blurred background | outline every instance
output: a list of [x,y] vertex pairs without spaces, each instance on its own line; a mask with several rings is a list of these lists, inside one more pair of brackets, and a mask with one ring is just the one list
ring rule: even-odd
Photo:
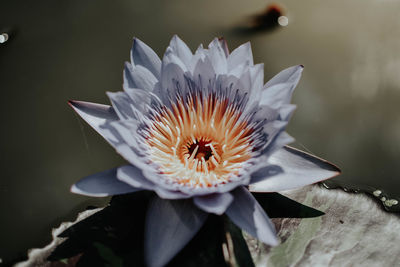
[[286,67],[298,64],[306,65],[302,79],[295,92],[293,101],[298,107],[287,131],[296,138],[295,146],[324,158],[340,166],[344,173],[334,180],[338,183],[379,188],[393,197],[400,196],[400,74],[400,21],[398,17],[400,2],[391,0],[339,0],[322,2],[314,0],[282,0],[267,11],[272,2],[259,0],[202,0],[124,0],[112,1],[64,0],[54,1],[2,0],[0,4],[0,33],[8,33],[0,36],[1,152],[0,208],[2,213],[0,223],[0,262],[5,263],[23,259],[30,247],[42,247],[51,240],[51,229],[66,220],[73,220],[78,212],[89,205],[103,205],[108,199],[93,199],[72,194],[68,191],[72,184],[84,176],[116,166],[124,162],[105,141],[76,116],[66,103],[70,99],[75,99],[109,104],[105,91],[121,91],[123,63],[129,59],[129,52],[134,35],[146,43],[162,56],[173,34],[178,34],[194,51],[201,42],[206,45],[216,36],[225,36],[231,49],[251,40],[255,63],[265,62],[265,81]]

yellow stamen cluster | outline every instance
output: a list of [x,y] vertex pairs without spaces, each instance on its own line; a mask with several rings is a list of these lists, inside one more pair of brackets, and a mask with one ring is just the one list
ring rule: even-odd
[[178,99],[177,103],[173,104],[171,109],[165,107],[155,116],[151,125],[148,130],[147,142],[150,150],[150,160],[159,165],[161,172],[173,182],[190,187],[209,187],[227,183],[238,174],[244,163],[251,158],[252,149],[251,140],[252,128],[248,127],[248,123],[240,117],[241,113],[236,106],[225,99],[219,99],[213,95],[206,98],[191,97],[185,102]]

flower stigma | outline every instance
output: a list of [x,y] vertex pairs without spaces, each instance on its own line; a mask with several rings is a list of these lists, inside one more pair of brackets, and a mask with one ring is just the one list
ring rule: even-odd
[[242,116],[241,105],[236,101],[230,101],[228,97],[221,98],[212,93],[205,96],[189,94],[186,100],[178,96],[171,107],[164,106],[155,114],[151,124],[148,128],[147,141],[149,148],[150,160],[158,165],[161,173],[170,181],[187,187],[202,188],[222,185],[230,182],[233,177],[237,177],[247,161],[252,157],[253,151],[252,140],[254,129],[248,124],[248,119]]

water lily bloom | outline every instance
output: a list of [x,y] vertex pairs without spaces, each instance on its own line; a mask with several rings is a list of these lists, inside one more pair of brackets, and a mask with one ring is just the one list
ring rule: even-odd
[[320,181],[337,175],[339,171],[334,165],[311,155],[287,146],[293,139],[284,130],[295,107],[290,103],[291,95],[301,76],[303,66],[295,66],[284,70],[264,84],[263,64],[254,64],[250,43],[243,44],[229,53],[225,40],[215,39],[205,49],[201,44],[194,54],[182,40],[174,35],[161,61],[151,48],[138,39],[134,39],[130,62],[125,63],[123,91],[107,93],[113,106],[77,101],[69,101],[73,109],[114,147],[119,154],[128,161],[126,165],[86,177],[72,186],[72,192],[90,196],[105,196],[129,193],[141,190],[153,190],[156,194],[147,211],[145,234],[145,260],[149,266],[162,266],[169,262],[191,239],[203,225],[209,213],[220,215],[225,213],[235,224],[251,235],[268,245],[277,245],[278,241],[274,227],[267,215],[249,191],[262,192],[273,192],[292,189]]

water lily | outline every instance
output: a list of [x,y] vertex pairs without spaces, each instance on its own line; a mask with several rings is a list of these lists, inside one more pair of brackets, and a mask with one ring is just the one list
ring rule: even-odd
[[75,111],[113,146],[119,154],[127,160],[129,164],[86,177],[72,186],[72,192],[90,196],[105,196],[129,193],[141,190],[153,190],[156,194],[147,211],[145,237],[145,258],[148,266],[162,266],[169,262],[191,239],[202,226],[209,213],[220,215],[225,213],[237,226],[266,244],[274,246],[278,244],[275,229],[268,216],[249,191],[262,192],[274,192],[296,188],[323,180],[338,174],[339,170],[328,162],[306,153],[287,146],[293,139],[284,130],[295,107],[290,103],[291,95],[301,76],[303,66],[295,66],[284,70],[264,84],[263,64],[254,64],[250,43],[243,44],[229,53],[225,40],[215,39],[205,49],[201,44],[194,54],[182,40],[175,35],[161,60],[151,48],[138,39],[134,39],[130,62],[125,63],[123,91],[107,93],[113,106],[77,101],[69,101]]

